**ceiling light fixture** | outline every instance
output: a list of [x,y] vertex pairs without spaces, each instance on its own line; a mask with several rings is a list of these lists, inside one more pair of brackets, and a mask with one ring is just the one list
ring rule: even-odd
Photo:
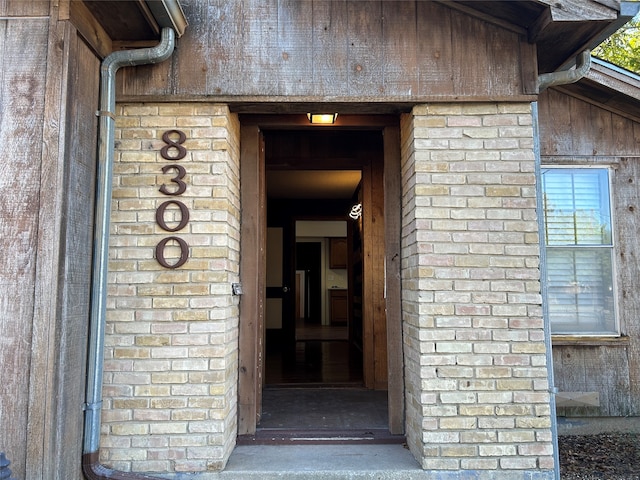
[[307,116],[311,124],[334,124],[338,116],[338,113],[307,113]]

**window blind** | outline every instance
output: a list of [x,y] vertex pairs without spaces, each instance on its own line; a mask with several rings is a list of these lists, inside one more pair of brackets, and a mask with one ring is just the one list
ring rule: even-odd
[[608,171],[604,169],[545,169],[542,178],[545,225],[544,237],[547,249],[547,301],[553,334],[616,334],[616,328],[612,254],[613,250],[610,208]]
[[607,171],[586,169],[582,170],[550,169],[543,174],[543,183],[545,210],[545,233],[547,245],[611,245],[611,235],[608,178]]

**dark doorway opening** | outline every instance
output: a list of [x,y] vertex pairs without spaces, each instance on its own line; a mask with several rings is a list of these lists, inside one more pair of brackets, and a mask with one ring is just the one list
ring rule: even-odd
[[[271,282],[286,285],[281,289],[274,285],[266,289],[276,292],[268,296],[266,327],[265,388],[284,387],[364,387],[362,344],[353,340],[362,338],[362,333],[351,335],[353,317],[350,298],[354,290],[346,261],[341,265],[332,264],[332,248],[337,238],[346,240],[350,233],[343,215],[332,220],[310,220],[298,221],[290,216],[290,208],[282,212],[282,202],[268,201],[268,208],[275,209],[268,234],[282,241],[267,241],[267,258],[282,258],[281,262],[270,261],[271,271],[267,273],[267,283],[282,275],[282,280]],[[294,226],[290,229],[280,226],[273,218],[287,217],[286,223]],[[291,238],[287,241],[281,231],[290,231]],[[345,202],[342,210],[349,205]],[[333,235],[346,235],[339,238]],[[289,275],[292,280],[285,279]]]
[[[318,436],[313,430],[319,428],[324,436],[339,429],[338,437],[354,435],[359,438],[385,424],[379,433],[399,435],[403,430],[404,403],[403,398],[399,280],[399,210],[400,148],[397,118],[343,116],[336,127],[317,129],[292,116],[241,116],[241,167],[243,214],[241,271],[247,288],[240,300],[239,442],[255,442],[259,436],[273,440],[287,432],[293,435]],[[331,257],[328,244],[346,244],[347,260],[329,267],[343,270],[347,284],[330,281],[327,271],[321,281],[321,318],[301,309],[301,305],[313,305],[298,297],[305,283],[297,278],[298,273],[306,276],[307,266],[297,271],[296,252],[300,242],[320,242],[324,268]],[[297,222],[342,222],[348,225],[347,232],[306,234],[302,240],[297,237]],[[342,181],[325,181],[327,177],[347,177],[354,174],[358,177],[355,188],[348,182],[349,194],[341,196],[330,193],[345,188]],[[347,313],[327,317],[330,304]],[[363,215],[352,219],[347,215],[358,204]],[[363,412],[371,413],[362,424],[353,415]],[[361,432],[352,432],[354,425],[371,427]],[[309,422],[319,415],[327,420],[321,424]],[[387,411],[376,419],[375,411]]]
[[321,324],[321,315],[322,311],[321,302],[321,251],[322,243],[318,242],[296,242],[295,250],[296,254],[295,267],[297,275],[301,275],[301,282],[295,282],[296,293],[303,300],[300,305],[300,315],[305,325],[317,325]]
[[[267,309],[265,363],[265,380],[262,398],[262,415],[257,432],[291,431],[325,432],[332,437],[336,431],[358,431],[357,436],[388,431],[387,391],[365,388],[361,301],[362,291],[362,236],[356,233],[358,219],[349,217],[350,210],[362,200],[363,165],[350,165],[345,168],[325,167],[326,162],[332,163],[333,157],[344,157],[347,137],[356,142],[362,139],[362,134],[313,133],[305,138],[307,142],[335,143],[337,150],[325,147],[325,158],[309,159],[293,168],[283,168],[277,158],[286,150],[288,155],[303,155],[308,152],[291,152],[289,147],[301,137],[300,132],[277,132],[265,132],[268,242],[267,259],[282,258],[278,265],[271,261],[267,276],[268,289],[279,282],[270,280],[282,276],[283,294],[267,300],[273,303]],[[382,149],[381,134],[368,132],[365,136],[371,141],[372,137]],[[347,148],[354,151],[361,147],[354,143]]]

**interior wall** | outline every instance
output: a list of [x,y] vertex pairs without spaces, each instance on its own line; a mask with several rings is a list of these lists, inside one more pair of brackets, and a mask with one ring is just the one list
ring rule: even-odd
[[330,304],[328,290],[332,288],[342,288],[346,289],[348,286],[348,278],[347,269],[330,269],[330,243],[329,239],[333,237],[347,237],[347,226],[346,221],[296,221],[296,242],[313,241],[321,242],[321,300],[322,310],[321,321],[322,325],[330,325]]
[[[266,287],[283,287],[283,229],[276,227],[267,227],[266,264]],[[265,325],[267,329],[281,329],[282,325],[283,303],[281,298],[267,298],[265,302]]]

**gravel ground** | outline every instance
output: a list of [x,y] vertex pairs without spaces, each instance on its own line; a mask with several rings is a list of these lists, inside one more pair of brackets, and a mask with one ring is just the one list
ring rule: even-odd
[[559,435],[559,451],[561,480],[590,480],[595,479],[618,480],[640,480],[640,432],[629,433],[616,432],[612,433],[585,434],[579,435]]

